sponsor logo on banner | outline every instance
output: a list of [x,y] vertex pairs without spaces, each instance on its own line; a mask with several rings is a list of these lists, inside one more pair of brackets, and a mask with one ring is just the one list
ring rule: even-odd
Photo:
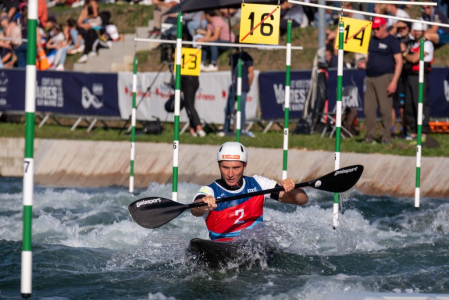
[[[136,96],[139,97],[143,97],[147,98],[151,97],[151,92],[149,91],[143,91],[138,85],[137,87]],[[125,87],[124,92],[125,90],[125,95],[130,96],[134,95],[133,94],[132,85],[130,87],[126,86]]]
[[38,80],[36,86],[36,102],[37,106],[48,107],[64,107],[63,78],[55,78],[41,77],[40,85]]
[[[82,100],[81,98],[82,105],[84,109],[88,109],[91,105],[92,106],[97,109],[103,107],[103,102],[99,99],[98,99],[96,95],[90,92],[90,91],[87,87],[83,86],[82,89],[81,96]],[[101,85],[101,94],[103,90]],[[98,91],[98,86],[97,88],[97,93]],[[94,83],[93,88],[95,85]]]
[[9,80],[5,72],[1,72],[0,75],[0,106],[5,106],[7,105],[7,101],[6,97],[8,92],[8,84]]
[[342,94],[342,105],[343,109],[346,108],[350,108],[361,109],[361,100],[358,94],[358,87],[354,85],[355,86],[347,86],[343,87]]
[[448,80],[444,80],[444,93],[446,101],[448,101],[449,103],[449,84]]
[[[214,94],[209,94],[203,93],[203,88],[201,87],[199,87],[197,91],[195,99],[197,100],[214,101],[216,100],[216,95]],[[222,95],[223,99],[227,99],[227,92],[224,90],[221,91],[221,97]]]
[[[304,105],[307,95],[308,91],[310,87],[311,80],[307,79],[302,80],[292,80],[290,84],[290,111],[304,111]],[[273,84],[273,88],[275,95],[277,104],[284,105],[285,99],[285,88],[283,84]]]

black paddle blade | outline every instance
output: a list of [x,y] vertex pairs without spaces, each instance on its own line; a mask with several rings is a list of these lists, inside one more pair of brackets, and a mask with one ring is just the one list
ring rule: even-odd
[[128,209],[132,217],[136,223],[143,227],[151,229],[159,227],[167,223],[179,215],[188,208],[188,206],[165,198],[157,197],[149,197],[138,200],[134,202],[129,205]]
[[339,193],[347,191],[355,185],[361,176],[363,172],[364,168],[362,165],[354,165],[339,169],[324,176],[320,178],[310,181],[308,185],[312,187],[317,189],[326,191]]

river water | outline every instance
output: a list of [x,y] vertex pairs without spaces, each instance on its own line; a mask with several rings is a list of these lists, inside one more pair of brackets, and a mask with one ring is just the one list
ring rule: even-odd
[[[340,227],[332,230],[332,194],[308,189],[310,203],[302,208],[283,204],[271,200],[267,201],[264,214],[266,227],[258,233],[246,237],[262,240],[277,250],[268,254],[256,247],[251,252],[257,262],[251,266],[241,267],[231,264],[220,270],[210,270],[201,265],[185,250],[189,240],[195,237],[208,238],[203,219],[194,217],[187,211],[166,225],[154,230],[144,229],[133,222],[126,207],[135,200],[149,196],[171,197],[171,185],[154,184],[132,196],[122,187],[94,188],[57,188],[35,187],[33,214],[33,298],[38,299],[265,299],[323,299],[331,292],[449,293],[449,199],[423,198],[419,211],[413,207],[413,198],[378,197],[363,195],[356,191],[345,194],[341,206]],[[0,299],[20,299],[20,277],[22,226],[22,183],[20,179],[0,178]],[[180,202],[188,204],[200,186],[182,182],[178,187]]]

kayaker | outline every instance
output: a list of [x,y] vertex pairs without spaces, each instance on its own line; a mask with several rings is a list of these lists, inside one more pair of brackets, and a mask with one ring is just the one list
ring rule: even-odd
[[[241,143],[235,142],[226,142],[218,149],[217,158],[221,178],[207,186],[203,186],[194,197],[194,202],[204,202],[209,205],[190,209],[193,215],[199,217],[204,216],[209,233],[210,239],[216,241],[229,241],[240,235],[241,230],[246,229],[250,229],[263,221],[263,206],[265,198],[271,198],[283,203],[288,203],[298,205],[305,205],[308,201],[308,197],[304,190],[294,188],[295,184],[292,178],[283,179],[279,184],[275,181],[261,176],[255,175],[251,177],[244,176],[243,174],[247,166],[247,150]],[[285,191],[264,195],[247,198],[216,204],[216,198],[220,198],[274,188],[281,185]]]

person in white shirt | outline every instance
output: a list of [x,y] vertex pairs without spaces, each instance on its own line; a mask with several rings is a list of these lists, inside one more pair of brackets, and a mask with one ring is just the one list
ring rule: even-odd
[[[386,10],[389,15],[404,18],[410,18],[410,17],[407,12],[402,9],[398,8],[398,5],[392,4],[386,4]],[[388,32],[392,35],[396,35],[398,27],[402,27],[401,28],[405,26],[405,23],[401,21],[394,19],[388,18],[387,21],[387,28]]]

